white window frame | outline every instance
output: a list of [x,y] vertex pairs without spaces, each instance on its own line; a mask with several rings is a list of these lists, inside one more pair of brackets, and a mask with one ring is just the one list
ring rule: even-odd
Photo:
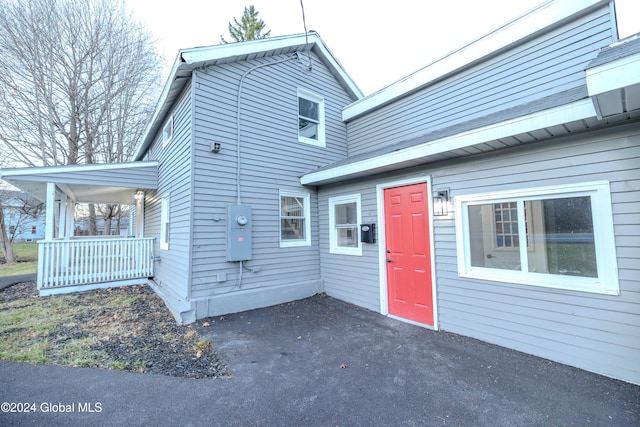
[[[608,180],[583,183],[550,186],[468,195],[455,196],[456,212],[456,228],[458,271],[460,277],[568,290],[613,295],[619,295],[619,284],[610,189]],[[527,245],[523,244],[526,240],[523,201],[535,199],[545,199],[581,196],[590,196],[592,211],[598,278],[531,272],[527,271]],[[471,265],[471,254],[469,236],[468,206],[507,202],[518,201],[520,241],[520,257],[524,271],[506,270]]]
[[163,144],[163,148],[173,139],[174,131],[174,117],[172,114],[165,125],[164,125],[162,133]]
[[166,196],[161,198],[161,210],[160,233],[160,249],[165,250],[169,250],[170,230],[170,196]]
[[[311,246],[311,235],[310,194],[307,192],[301,192],[280,190],[278,200],[278,215],[279,235],[280,247],[292,247]],[[304,206],[305,232],[305,239],[289,240],[283,240],[282,237],[282,197],[297,197],[303,199]]]
[[[335,254],[362,256],[362,243],[359,237],[360,224],[362,223],[361,212],[361,194],[350,194],[352,195],[347,195],[332,197],[328,199],[329,211],[329,236],[330,248],[329,252]],[[342,247],[338,245],[335,211],[335,206],[340,204],[355,203],[356,203],[357,218],[356,229],[356,238],[358,243],[358,247]]]
[[[326,147],[325,128],[325,113],[324,98],[321,97],[303,88],[297,88],[297,94],[296,105],[297,107],[299,102],[298,98],[302,98],[318,104],[318,140],[301,136],[298,131],[298,141],[304,143],[320,147]],[[298,110],[297,117],[299,121],[300,115]]]

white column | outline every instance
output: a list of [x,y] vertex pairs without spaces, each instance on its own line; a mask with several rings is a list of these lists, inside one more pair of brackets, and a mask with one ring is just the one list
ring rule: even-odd
[[136,221],[135,238],[144,238],[144,212],[145,198],[144,196],[136,201]]
[[58,210],[57,208],[58,216],[58,237],[66,237],[66,218],[67,208],[66,210],[67,196],[63,193],[59,202],[58,203]]
[[66,218],[65,233],[65,237],[67,240],[73,237],[74,229],[74,221],[75,207],[75,203],[69,197],[66,204],[66,212],[65,216]]
[[56,188],[55,183],[47,183],[46,202],[46,209],[45,216],[46,214],[45,225],[45,240],[49,241],[54,239],[55,225],[55,218],[54,214],[55,210],[55,200]]

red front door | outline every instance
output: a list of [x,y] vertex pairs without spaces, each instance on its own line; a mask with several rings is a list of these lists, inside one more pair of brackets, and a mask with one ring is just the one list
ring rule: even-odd
[[429,224],[427,188],[426,182],[412,185],[390,188],[384,190],[387,279],[389,314],[434,326]]

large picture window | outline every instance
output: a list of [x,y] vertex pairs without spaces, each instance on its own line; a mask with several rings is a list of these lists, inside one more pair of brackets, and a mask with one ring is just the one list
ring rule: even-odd
[[543,286],[609,294],[619,294],[609,184],[604,182],[548,187],[515,191],[456,197],[458,227],[459,275],[490,280]]
[[306,246],[310,245],[310,220],[309,193],[286,192],[280,191],[280,247],[301,246]]
[[306,143],[323,147],[325,146],[324,99],[303,89],[298,89],[298,129],[299,141]]
[[329,199],[329,219],[330,241],[330,253],[344,254],[349,255],[362,255],[362,248],[359,236],[359,225],[361,222],[360,194],[335,197]]

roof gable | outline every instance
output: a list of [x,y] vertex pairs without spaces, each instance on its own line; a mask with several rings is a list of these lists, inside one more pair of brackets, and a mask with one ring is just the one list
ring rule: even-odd
[[140,160],[152,143],[163,122],[182,91],[190,79],[195,69],[223,64],[279,55],[292,54],[299,52],[313,52],[328,69],[335,78],[353,99],[361,99],[364,95],[330,51],[317,33],[311,33],[269,38],[251,41],[185,49],[179,51],[153,115],[142,139],[136,148],[133,160]]

